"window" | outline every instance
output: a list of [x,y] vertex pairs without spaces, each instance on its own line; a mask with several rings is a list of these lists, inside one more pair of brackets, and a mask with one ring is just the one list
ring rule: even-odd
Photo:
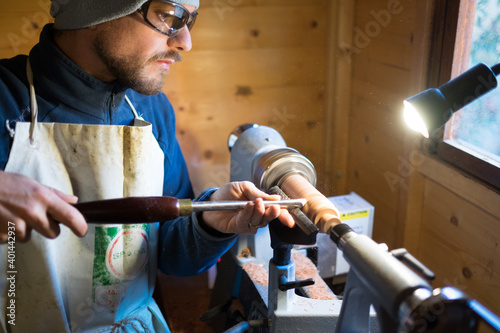
[[[473,102],[455,114],[451,121],[449,121],[445,129],[443,143],[439,144],[438,155],[447,161],[465,170],[500,190],[500,86]],[[490,67],[500,62],[500,0],[480,0],[474,1],[462,0],[460,5],[454,9],[449,4],[447,10],[447,22],[450,22],[449,14],[456,13],[456,18],[453,59],[451,72],[453,77],[479,63],[483,63]],[[445,32],[443,49],[450,44]]]

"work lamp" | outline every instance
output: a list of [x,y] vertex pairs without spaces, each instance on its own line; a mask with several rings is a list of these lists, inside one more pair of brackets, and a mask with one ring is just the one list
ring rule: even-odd
[[466,105],[497,87],[497,81],[496,77],[500,72],[500,64],[490,67],[480,63],[453,79],[438,88],[431,88],[409,98],[404,101],[404,117],[407,125],[427,138],[431,136],[449,120],[454,113]]

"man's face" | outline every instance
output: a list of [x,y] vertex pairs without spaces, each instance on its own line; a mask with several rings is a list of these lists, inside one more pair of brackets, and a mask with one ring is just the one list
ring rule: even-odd
[[[182,61],[179,51],[189,51],[192,45],[190,33],[187,28],[182,29],[179,34],[174,37],[168,37],[154,30],[145,22],[140,14],[136,12],[128,16],[100,25],[93,44],[95,53],[105,66],[107,71],[106,76],[113,80],[117,80],[121,84],[145,95],[153,95],[161,92],[164,78],[168,72],[170,67],[173,63]],[[194,6],[185,6],[191,12],[195,10]]]

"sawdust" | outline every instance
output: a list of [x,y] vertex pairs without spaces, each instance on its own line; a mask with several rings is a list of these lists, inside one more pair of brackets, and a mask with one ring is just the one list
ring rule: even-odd
[[251,280],[256,282],[265,286],[268,286],[268,273],[265,267],[261,264],[249,263],[245,263],[242,267],[247,273],[251,279]]
[[305,287],[309,294],[310,298],[320,300],[335,300],[336,297],[324,281],[319,275],[319,271],[314,264],[305,254],[298,252],[292,252],[292,257],[295,262],[296,275],[298,279],[307,279],[311,278],[315,279],[315,284]]

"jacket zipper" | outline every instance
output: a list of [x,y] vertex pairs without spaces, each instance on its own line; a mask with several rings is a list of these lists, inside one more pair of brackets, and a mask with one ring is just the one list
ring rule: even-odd
[[113,90],[110,97],[111,97],[110,104],[108,112],[108,123],[111,124],[113,109],[114,107],[115,109],[115,103],[116,89],[113,89]]

